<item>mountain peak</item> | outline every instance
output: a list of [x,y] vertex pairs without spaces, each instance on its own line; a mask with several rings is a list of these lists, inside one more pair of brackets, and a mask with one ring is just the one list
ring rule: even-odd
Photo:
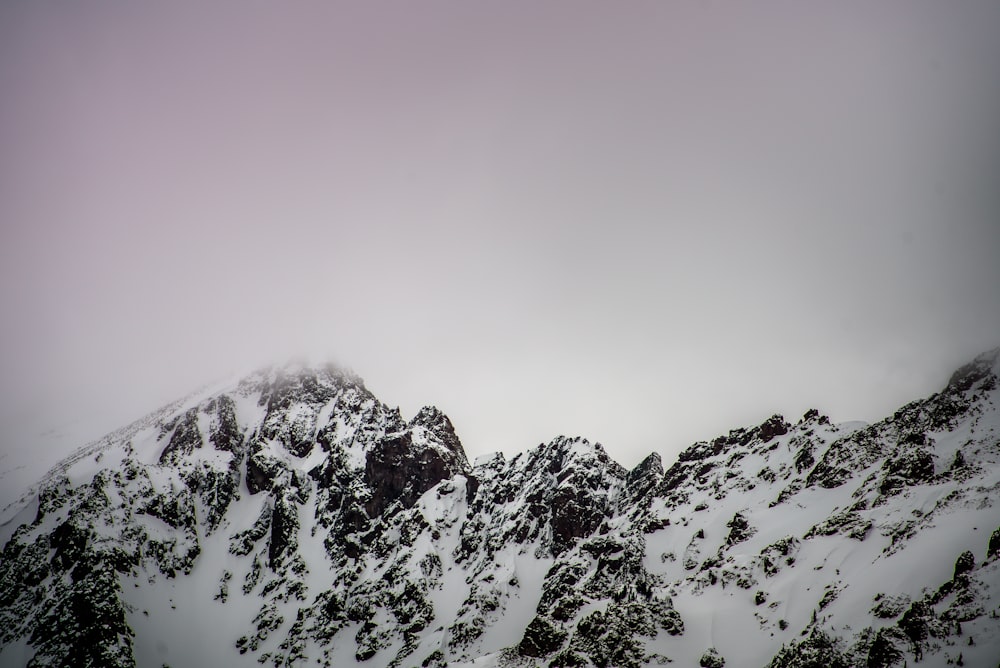
[[961,367],[954,372],[949,380],[947,388],[966,392],[978,383],[985,390],[991,390],[996,386],[997,378],[1000,373],[1000,346],[990,351],[985,352],[976,357],[973,361]]
[[460,441],[449,418],[435,406],[423,406],[408,424],[409,428],[415,432],[426,431],[428,441],[439,444],[462,461],[462,470],[468,469],[468,462]]
[[873,425],[836,424],[812,409],[793,425],[779,415],[690,446],[666,470],[656,452],[627,472],[597,442],[560,436],[507,459],[498,453],[469,464],[451,419],[431,405],[408,420],[376,398],[355,375],[330,366],[274,367],[180,401],[78,452],[41,485],[37,497],[3,528],[11,534],[0,560],[0,665],[238,665],[422,667],[576,666],[737,665],[780,667],[822,665],[993,665],[1000,638],[1000,532],[995,511],[1000,469],[997,350],[957,370],[943,392],[910,403]]

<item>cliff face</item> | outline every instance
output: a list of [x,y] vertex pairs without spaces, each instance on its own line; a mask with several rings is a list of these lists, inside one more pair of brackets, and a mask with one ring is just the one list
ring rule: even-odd
[[595,443],[563,436],[507,460],[496,454],[470,464],[449,419],[436,408],[425,408],[409,421],[371,395],[359,378],[330,367],[266,370],[227,387],[180,402],[116,432],[58,466],[6,520],[0,564],[0,665],[181,666],[205,665],[534,666],[891,666],[920,660],[922,665],[994,665],[1000,653],[1000,420],[997,411],[998,350],[958,370],[941,393],[909,404],[877,424],[834,424],[814,410],[793,423],[779,416],[689,447],[666,470],[655,453],[628,472]]

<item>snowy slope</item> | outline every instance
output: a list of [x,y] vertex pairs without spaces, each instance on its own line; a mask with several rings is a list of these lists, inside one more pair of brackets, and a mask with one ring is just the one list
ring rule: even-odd
[[958,371],[941,393],[909,404],[878,424],[834,423],[814,410],[793,424],[779,416],[690,447],[666,470],[655,453],[629,472],[586,439],[560,437],[506,460],[501,454],[469,463],[447,416],[425,407],[409,421],[377,400],[357,377],[332,367],[268,369],[197,393],[89,445],[59,465],[0,519],[0,666],[191,666],[644,666],[888,666],[909,664],[995,666],[1000,660],[1000,482],[999,351],[991,351]]

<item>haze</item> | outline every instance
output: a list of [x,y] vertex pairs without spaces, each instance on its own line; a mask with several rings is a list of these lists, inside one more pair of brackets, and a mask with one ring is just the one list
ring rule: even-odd
[[626,466],[655,449],[668,459],[688,444],[781,412],[793,420],[814,405],[838,420],[877,418],[944,385],[952,368],[1000,342],[1000,126],[1000,4],[993,2],[720,3],[716,2],[504,2],[488,3],[111,3],[8,2],[0,4],[0,454],[1,486],[12,493],[73,448],[217,378],[301,354],[334,360],[359,372],[378,397],[409,415],[432,403],[450,415],[470,455],[518,452],[561,433],[599,440]]

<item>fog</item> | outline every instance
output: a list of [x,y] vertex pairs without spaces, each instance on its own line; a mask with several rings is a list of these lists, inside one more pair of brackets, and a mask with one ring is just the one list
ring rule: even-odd
[[770,3],[661,2],[346,3],[7,3],[0,4],[0,463],[7,490],[28,483],[38,466],[211,380],[302,354],[335,361],[358,372],[379,398],[411,415],[428,403],[450,415],[470,455],[520,451],[559,434],[587,435],[628,466],[655,449],[668,459],[687,445],[780,412],[793,419],[813,405],[837,420],[875,419],[944,385],[952,368],[1000,342],[1000,39],[1000,5],[994,2]]

